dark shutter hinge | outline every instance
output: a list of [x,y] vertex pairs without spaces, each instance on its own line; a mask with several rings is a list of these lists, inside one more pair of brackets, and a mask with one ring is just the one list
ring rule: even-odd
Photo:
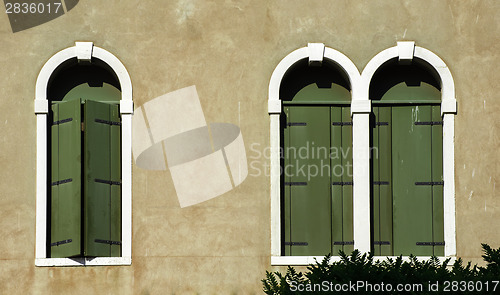
[[429,122],[415,122],[415,125],[431,125],[429,126],[436,125],[443,125],[443,122],[441,121],[431,121]]
[[69,243],[73,242],[72,241],[72,239],[68,239],[64,240],[56,242],[49,244],[52,246],[57,246]]
[[72,178],[68,178],[70,179],[66,179],[50,183],[53,185],[51,186],[54,186],[66,183],[72,182]]
[[353,185],[353,182],[332,182],[332,185]]
[[389,182],[387,181],[374,181],[373,184],[376,185],[389,185]]
[[419,246],[444,246],[445,244],[445,242],[416,242],[416,245]]
[[351,122],[332,122],[332,125],[335,126],[351,126],[354,124]]
[[287,185],[294,186],[306,186],[307,184],[307,182],[286,182],[283,184]]
[[334,240],[333,245],[354,245],[354,241],[335,241]]
[[375,125],[378,126],[387,126],[390,124],[387,122],[376,122]]
[[374,241],[374,245],[390,245],[390,242],[388,241]]
[[291,122],[286,125],[290,126],[307,126],[307,123],[303,122]]
[[444,185],[444,182],[442,181],[438,182],[415,182],[415,185]]
[[120,122],[116,122],[107,120],[99,119],[95,119],[95,122],[100,123],[111,125],[115,125],[120,126],[121,124]]
[[70,122],[74,119],[72,118],[68,118],[66,119],[60,120],[53,122],[52,126],[53,125],[57,125],[65,123]]
[[293,246],[308,246],[308,242],[284,242],[284,245]]
[[116,181],[112,181],[99,179],[95,179],[95,182],[100,183],[102,183],[112,185],[121,185],[121,182]]
[[121,242],[119,241],[104,240],[100,239],[96,239],[94,240],[96,243],[100,243],[112,245],[121,245]]

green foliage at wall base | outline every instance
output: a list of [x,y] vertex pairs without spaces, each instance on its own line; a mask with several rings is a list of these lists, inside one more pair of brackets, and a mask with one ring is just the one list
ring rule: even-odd
[[[317,261],[309,266],[306,273],[298,272],[290,265],[284,275],[279,272],[266,272],[266,278],[262,280],[264,293],[269,294],[406,294],[500,294],[500,249],[493,249],[486,244],[482,244],[484,254],[482,259],[487,263],[485,267],[472,266],[469,261],[465,266],[461,258],[456,259],[452,266],[448,266],[451,259],[447,259],[442,263],[436,256],[424,261],[420,261],[414,256],[410,256],[406,262],[401,256],[395,259],[388,258],[382,261],[375,261],[372,254],[362,254],[356,250],[349,255],[339,251],[340,261],[331,263],[329,261],[332,255],[327,255],[321,262]],[[403,291],[396,290],[399,283]]]

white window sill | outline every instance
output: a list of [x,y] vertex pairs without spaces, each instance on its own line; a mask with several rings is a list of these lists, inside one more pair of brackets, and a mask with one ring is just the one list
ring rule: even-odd
[[[271,266],[286,266],[290,265],[297,266],[305,266],[317,263],[315,261],[322,262],[325,256],[271,256]],[[384,261],[390,258],[393,260],[397,259],[400,256],[374,256],[374,261]],[[452,259],[448,262],[448,266],[452,266],[456,259],[456,257],[438,257],[441,264],[447,259],[450,258]],[[341,260],[339,256],[332,256],[329,263],[338,262]],[[416,258],[420,261],[425,261],[430,259],[430,256],[419,256]],[[410,261],[409,256],[403,256],[403,261]]]
[[35,265],[40,267],[61,266],[102,266],[125,265],[131,265],[131,257],[97,257],[93,258],[39,258],[35,259]]

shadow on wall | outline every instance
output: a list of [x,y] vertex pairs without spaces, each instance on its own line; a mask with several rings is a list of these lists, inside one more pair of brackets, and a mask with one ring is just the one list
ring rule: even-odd
[[5,8],[13,33],[32,28],[50,21],[68,12],[78,4],[79,0],[51,0],[25,1],[4,0]]
[[181,208],[197,204],[216,197],[231,190],[243,182],[248,175],[247,160],[243,139],[239,126],[227,123],[215,123],[207,124],[201,106],[195,85],[171,92],[149,101],[139,108],[135,110],[133,120],[133,154],[137,167],[149,170],[165,170],[169,168]]

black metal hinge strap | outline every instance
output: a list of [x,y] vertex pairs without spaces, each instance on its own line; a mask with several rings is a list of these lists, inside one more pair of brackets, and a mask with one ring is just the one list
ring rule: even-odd
[[104,240],[100,239],[96,239],[94,240],[96,243],[100,243],[112,245],[121,245],[121,242],[119,241]]
[[415,122],[415,125],[432,125],[430,126],[435,125],[443,125],[443,122],[441,121],[431,121],[429,122]]
[[353,182],[332,182],[332,185],[353,185]]
[[120,122],[116,122],[107,120],[99,119],[95,119],[95,122],[100,123],[111,125],[116,125],[120,126],[121,124]]
[[354,245],[354,241],[335,241],[334,240],[333,245]]
[[306,186],[307,184],[307,182],[286,182],[283,184],[287,185],[294,186]]
[[308,124],[304,122],[291,122],[286,125],[291,126],[305,126]]
[[68,178],[70,179],[59,180],[61,181],[52,182],[51,185],[54,186],[66,183],[72,182],[72,178]]
[[335,126],[344,126],[346,125],[351,126],[354,124],[351,122],[332,122],[332,125]]
[[291,246],[308,246],[308,242],[284,242],[284,245]]
[[389,185],[389,182],[387,181],[374,181],[373,184],[376,185]]
[[376,124],[375,122],[376,126],[387,126],[390,124],[387,122],[376,122]]
[[416,245],[419,246],[444,246],[445,244],[445,242],[416,242]]
[[100,183],[102,183],[112,185],[121,185],[121,182],[116,181],[112,181],[99,179],[95,179],[95,182]]
[[374,245],[390,245],[390,242],[388,241],[374,241]]
[[49,244],[52,246],[57,246],[69,243],[73,242],[72,241],[72,239],[68,239],[64,240],[56,242]]
[[440,182],[415,182],[415,185],[444,185],[444,182],[442,181]]
[[74,119],[72,118],[68,118],[66,119],[60,120],[53,122],[52,126],[53,125],[57,125],[65,123],[70,122]]

